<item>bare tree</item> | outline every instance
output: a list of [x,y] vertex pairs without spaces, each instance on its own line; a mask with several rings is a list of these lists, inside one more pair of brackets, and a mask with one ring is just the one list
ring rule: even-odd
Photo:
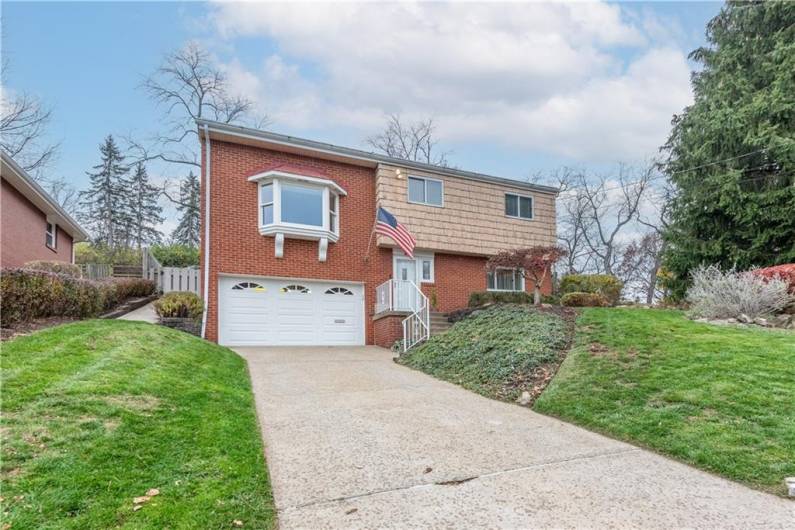
[[670,223],[671,209],[675,195],[676,189],[673,183],[666,179],[660,188],[649,192],[650,200],[650,206],[653,211],[652,215],[645,215],[639,211],[637,219],[640,224],[652,230],[640,241],[641,255],[645,256],[645,267],[642,263],[640,270],[646,277],[641,282],[646,294],[646,303],[651,305],[659,294],[658,283],[659,272],[662,266],[663,255],[666,249],[666,241],[663,235]]
[[582,175],[577,189],[582,193],[585,204],[585,215],[591,228],[582,233],[588,248],[594,258],[598,272],[615,275],[615,267],[619,257],[619,235],[637,218],[639,209],[655,170],[652,165],[635,174],[628,166],[622,165],[614,185],[603,176],[593,182]]
[[52,116],[52,111],[48,108],[36,97],[26,93],[15,94],[9,91],[6,85],[8,69],[8,61],[4,59],[0,73],[3,83],[2,98],[0,102],[0,146],[24,169],[37,177],[41,170],[57,155],[58,144],[44,141],[44,136]]
[[[200,167],[198,132],[195,121],[202,118],[225,123],[238,123],[251,120],[254,107],[253,101],[241,96],[231,94],[225,74],[212,60],[211,56],[195,42],[190,42],[184,47],[165,56],[161,66],[145,79],[141,86],[153,101],[164,110],[164,130],[151,139],[150,146],[146,146],[141,142],[127,138],[137,155],[135,162],[159,159],[165,162]],[[253,125],[261,125],[267,120],[263,119]]]
[[76,214],[79,204],[79,192],[72,184],[65,179],[56,177],[57,178],[47,178],[44,182],[45,187],[50,196],[65,210],[72,215]]
[[391,114],[388,119],[385,129],[380,133],[366,138],[365,142],[373,148],[391,157],[425,163],[442,167],[448,167],[447,152],[440,152],[438,148],[438,140],[434,137],[435,126],[432,118],[405,125],[398,114]]
[[625,246],[621,252],[621,258],[616,268],[616,273],[622,280],[626,289],[637,294],[643,294],[646,304],[652,304],[659,294],[657,274],[661,265],[661,259],[664,242],[661,234],[654,231],[650,231]]

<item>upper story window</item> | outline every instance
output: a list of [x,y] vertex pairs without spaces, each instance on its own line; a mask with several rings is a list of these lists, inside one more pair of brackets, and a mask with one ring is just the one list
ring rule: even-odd
[[513,269],[497,269],[497,270],[487,272],[487,290],[492,291],[525,291],[524,280],[520,270]]
[[533,198],[529,196],[525,196],[509,193],[505,193],[505,215],[509,217],[532,220],[533,218]]
[[439,180],[422,177],[408,176],[408,202],[436,206],[443,207],[443,182]]
[[57,241],[57,228],[55,223],[48,222],[46,223],[45,242],[46,246],[52,249],[56,249]]

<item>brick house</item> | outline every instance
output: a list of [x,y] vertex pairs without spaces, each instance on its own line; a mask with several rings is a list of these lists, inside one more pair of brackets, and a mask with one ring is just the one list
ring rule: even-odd
[[87,239],[88,235],[70,215],[4,151],[0,151],[0,174],[1,178],[0,199],[0,267],[19,267],[27,262],[37,260],[74,262],[73,244]]
[[[227,345],[298,345],[391,344],[405,332],[422,337],[434,315],[465,307],[472,292],[490,290],[533,290],[516,271],[506,270],[488,275],[484,266],[489,256],[503,249],[555,244],[555,206],[557,189],[455,169],[438,167],[274,133],[202,120],[198,122],[202,147],[202,292],[207,304],[203,325],[205,338]],[[377,207],[388,209],[413,235],[418,242],[412,259],[405,256],[390,238],[372,235]]]

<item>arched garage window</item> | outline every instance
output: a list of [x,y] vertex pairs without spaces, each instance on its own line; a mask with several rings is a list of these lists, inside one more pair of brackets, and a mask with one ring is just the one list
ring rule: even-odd
[[333,287],[326,290],[324,294],[328,294],[335,295],[333,294],[348,295],[353,295],[353,292],[346,288],[342,287]]
[[253,289],[262,289],[262,286],[259,284],[251,282],[242,282],[233,286],[232,289],[236,290]]
[[304,286],[295,284],[291,284],[283,287],[280,289],[282,293],[288,293],[286,294],[294,293],[307,294],[312,293],[310,289]]

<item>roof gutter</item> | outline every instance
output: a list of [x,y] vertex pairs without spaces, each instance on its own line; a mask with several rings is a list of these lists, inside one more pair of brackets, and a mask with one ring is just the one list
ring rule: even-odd
[[201,337],[206,339],[206,330],[208,313],[209,287],[210,251],[210,186],[211,144],[209,135],[208,124],[203,124],[205,144],[205,181],[204,179],[205,191],[204,248],[203,292],[204,310],[202,315],[201,328]]

